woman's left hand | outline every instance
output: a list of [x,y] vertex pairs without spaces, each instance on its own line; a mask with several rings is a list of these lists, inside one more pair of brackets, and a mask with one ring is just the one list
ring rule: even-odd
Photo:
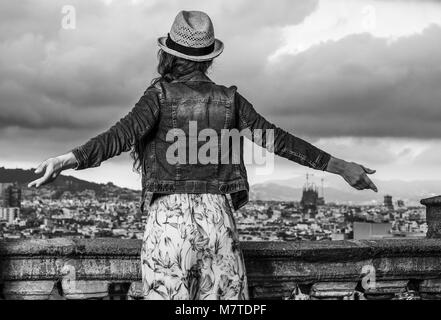
[[344,179],[349,184],[357,190],[370,189],[376,192],[378,192],[377,188],[367,175],[368,174],[374,174],[376,171],[365,167],[362,165],[353,162],[349,162],[332,157],[331,158],[328,164],[327,171],[333,173],[341,175]]

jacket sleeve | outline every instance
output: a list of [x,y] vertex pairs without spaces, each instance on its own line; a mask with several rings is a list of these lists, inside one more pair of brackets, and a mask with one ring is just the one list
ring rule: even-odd
[[[268,121],[255,110],[252,104],[236,91],[235,102],[236,108],[238,115],[238,126],[240,131],[248,128],[251,132],[251,140],[259,145],[280,156],[308,167],[319,170],[325,170],[330,159],[330,154],[295,136],[279,128]],[[260,138],[256,138],[256,129],[262,130]],[[273,142],[271,141],[269,132],[272,132]]]
[[74,169],[79,170],[99,166],[103,161],[116,156],[122,153],[131,150],[132,146],[142,137],[151,131],[157,121],[159,112],[159,103],[158,96],[154,89],[149,88],[135,105],[130,112],[108,130],[91,139],[86,143],[73,149],[72,151],[79,165]]

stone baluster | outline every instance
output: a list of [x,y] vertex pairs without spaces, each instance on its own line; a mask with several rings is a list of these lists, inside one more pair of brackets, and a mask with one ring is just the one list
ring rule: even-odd
[[318,282],[313,284],[310,295],[312,299],[337,300],[348,299],[354,295],[356,286],[357,286],[357,282]]
[[421,282],[419,286],[419,292],[422,299],[433,300],[437,300],[441,299],[441,279],[429,279]]
[[[78,279],[77,271],[84,267],[78,260],[65,260],[61,267],[62,276],[61,283],[63,294],[66,299],[103,299],[109,295],[109,281],[97,280],[92,280]],[[99,266],[94,264],[89,264],[89,268],[99,268]]]
[[3,294],[6,300],[49,300],[55,289],[55,280],[43,280],[41,281],[5,281],[3,285]]
[[[432,239],[441,238],[441,196],[436,196],[430,198],[422,199],[420,203],[426,206],[426,219],[428,230],[426,236],[427,238]],[[419,286],[419,292],[422,299],[441,299],[441,279],[428,279],[421,282]]]
[[131,300],[136,300],[143,299],[143,285],[141,281],[135,281],[137,282],[132,282],[128,291],[128,299]]
[[421,204],[426,205],[426,218],[428,229],[426,237],[429,238],[441,238],[441,196],[436,196],[434,197],[428,198],[421,200]]
[[364,295],[368,300],[387,300],[392,299],[402,294],[406,291],[409,280],[402,280],[380,281],[376,280],[375,284],[376,285],[366,289]]

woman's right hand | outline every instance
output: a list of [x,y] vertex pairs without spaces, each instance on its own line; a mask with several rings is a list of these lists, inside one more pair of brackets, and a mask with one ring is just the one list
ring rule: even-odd
[[56,157],[50,158],[40,163],[35,172],[37,174],[44,172],[44,175],[40,178],[33,181],[28,184],[28,187],[32,187],[34,186],[38,188],[42,185],[49,183],[55,180],[62,171],[68,169],[75,168],[77,164],[76,159],[72,152]]
[[376,171],[365,167],[362,165],[353,162],[349,162],[332,157],[331,158],[328,164],[327,171],[333,173],[338,174],[343,177],[345,181],[357,190],[370,189],[376,192],[378,192],[377,188],[367,175],[368,174],[374,174]]

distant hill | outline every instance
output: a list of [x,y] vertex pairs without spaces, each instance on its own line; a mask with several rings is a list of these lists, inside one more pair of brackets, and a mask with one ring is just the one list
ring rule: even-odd
[[[383,181],[373,178],[379,189],[378,194],[368,190],[360,191],[351,188],[341,177],[328,175],[325,180],[324,189],[325,199],[327,202],[350,203],[371,203],[373,202],[382,203],[384,195],[388,194],[393,196],[394,201],[399,199],[403,200],[410,205],[417,205],[421,199],[441,194],[441,181],[401,181],[397,180]],[[70,176],[61,175],[53,182],[44,188],[54,192],[52,197],[56,198],[61,195],[64,191],[68,191],[74,194],[87,190],[93,190],[98,197],[114,194],[135,198],[139,198],[140,192],[126,188],[118,187],[111,183],[101,184],[83,180]],[[251,186],[250,199],[255,200],[300,201],[302,193],[302,187],[305,181],[305,177],[297,177],[285,180],[279,180],[256,184]],[[39,177],[33,170],[13,169],[7,169],[0,166],[0,183],[9,182],[16,182],[20,184],[25,191],[29,182]],[[319,186],[319,178],[316,182]],[[310,180],[314,183],[314,178]]]
[[[100,184],[83,180],[70,176],[60,175],[56,180],[51,183],[44,186],[44,188],[54,190],[59,195],[66,191],[68,191],[73,194],[88,190],[93,190],[97,196],[103,196],[110,193],[129,194],[139,195],[139,191],[131,190],[132,189],[118,187],[111,183],[104,184]],[[18,183],[23,189],[27,189],[27,184],[32,181],[42,176],[34,173],[34,169],[25,170],[21,169],[8,169],[0,166],[0,183],[13,182]]]
[[[301,187],[290,187],[271,182],[268,183],[256,184],[251,187],[250,196],[250,200],[265,200],[288,201],[300,201],[303,190]],[[381,195],[375,195],[365,192],[358,194],[339,190],[332,188],[324,188],[325,198],[328,202],[347,203],[351,202],[354,203],[366,203],[374,201],[380,202],[383,200]]]
[[[324,186],[324,194],[326,202],[350,203],[371,203],[373,202],[382,203],[384,195],[388,194],[393,196],[394,201],[399,199],[403,200],[410,205],[418,205],[421,199],[441,194],[441,181],[404,181],[396,180],[384,181],[373,178],[374,183],[378,186],[379,192],[375,193],[369,190],[359,191],[352,188],[339,176],[326,175]],[[298,177],[285,180],[277,180],[251,185],[250,198],[254,200],[300,201],[302,193],[302,188],[305,182],[305,177]],[[309,180],[320,186],[320,179],[317,178]],[[319,186],[320,196],[322,190]]]

